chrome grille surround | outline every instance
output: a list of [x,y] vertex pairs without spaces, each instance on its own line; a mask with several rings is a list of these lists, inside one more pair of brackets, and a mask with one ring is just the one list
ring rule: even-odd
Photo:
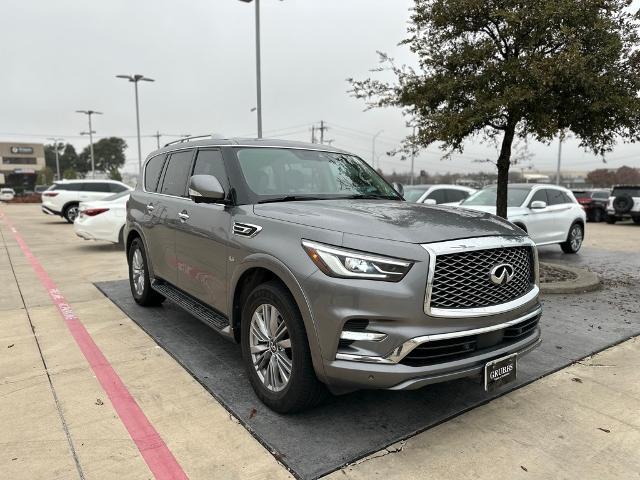
[[[492,236],[427,244],[422,245],[429,254],[429,268],[424,305],[424,310],[427,315],[441,317],[477,317],[495,314],[512,310],[536,298],[539,292],[537,249],[530,238],[525,236],[503,237]],[[489,283],[489,270],[491,266],[514,261],[514,267],[527,270],[514,278],[514,284],[497,287]],[[452,270],[451,278],[440,279],[435,277],[448,269]],[[438,264],[438,259],[450,254],[447,263]],[[482,265],[474,271],[473,264],[479,260]],[[456,279],[455,275],[464,272],[463,278]],[[482,277],[486,275],[487,283],[484,287]],[[477,284],[475,293],[473,290],[473,283]],[[438,269],[441,264],[445,269]],[[446,283],[441,287],[440,281]],[[450,286],[446,282],[452,282]]]

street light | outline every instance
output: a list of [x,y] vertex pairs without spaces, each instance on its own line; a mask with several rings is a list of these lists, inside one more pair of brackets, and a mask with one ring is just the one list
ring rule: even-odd
[[[262,113],[261,90],[261,58],[260,35],[260,0],[255,0],[255,26],[256,48],[256,85],[257,103],[256,107],[257,113],[257,128],[258,138],[262,138]],[[239,0],[246,3],[250,3],[254,0]]]
[[372,163],[371,165],[374,169],[375,167],[375,146],[376,140],[379,135],[383,133],[384,130],[380,130],[373,136],[372,141]]
[[95,179],[95,163],[94,159],[93,138],[93,133],[95,133],[92,128],[92,124],[91,117],[93,115],[102,115],[102,112],[95,111],[91,110],[76,110],[76,113],[84,114],[88,116],[89,132],[88,132],[90,139],[90,153],[91,163],[92,179]]
[[143,75],[139,74],[134,74],[132,75],[116,75],[116,78],[126,79],[130,82],[134,83],[136,115],[137,133],[138,158],[139,168],[140,173],[142,169],[141,164],[141,142],[140,129],[139,112],[138,89],[138,82],[141,81],[154,82],[154,80]]
[[51,137],[46,139],[49,140],[53,141],[55,154],[56,168],[57,180],[61,180],[60,173],[59,159],[58,148],[58,142],[62,141],[65,139],[55,137]]

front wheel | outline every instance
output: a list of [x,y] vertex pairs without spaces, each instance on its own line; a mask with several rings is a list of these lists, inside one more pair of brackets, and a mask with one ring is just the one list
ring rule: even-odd
[[304,324],[298,308],[288,290],[278,282],[272,281],[257,286],[249,295],[242,310],[241,339],[243,358],[252,387],[260,400],[273,410],[282,413],[293,413],[313,407],[325,398],[326,390],[323,384],[317,380],[313,366]]
[[166,298],[153,289],[152,290],[145,250],[141,238],[136,238],[132,243],[130,247],[128,256],[130,288],[134,299],[137,303],[143,306],[156,306],[161,304]]
[[573,254],[577,253],[580,249],[582,245],[584,237],[584,227],[579,223],[574,223],[571,227],[568,234],[566,241],[560,244],[561,248],[564,253]]

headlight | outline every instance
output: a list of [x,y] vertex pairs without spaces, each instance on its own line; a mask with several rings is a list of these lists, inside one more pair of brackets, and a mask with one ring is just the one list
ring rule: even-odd
[[366,254],[334,247],[310,241],[302,240],[303,247],[311,259],[321,271],[330,276],[344,278],[358,278],[396,282],[401,280],[410,269],[413,264],[408,261]]

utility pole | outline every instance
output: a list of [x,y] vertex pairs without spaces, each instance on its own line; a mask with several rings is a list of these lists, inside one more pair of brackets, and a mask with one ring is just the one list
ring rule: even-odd
[[48,138],[48,140],[52,140],[54,143],[55,158],[56,164],[56,179],[59,180],[61,179],[60,172],[59,160],[58,143],[59,142],[65,140],[62,138]]
[[377,137],[382,133],[383,133],[384,130],[380,130],[373,136],[372,141],[372,158],[371,165],[374,169],[375,167],[375,159],[376,161],[375,152],[375,146]]
[[88,116],[89,129],[90,145],[91,168],[92,174],[92,179],[95,179],[95,163],[94,159],[93,138],[93,133],[95,133],[92,128],[92,121],[91,119],[92,115],[102,115],[102,112],[95,111],[91,110],[77,110],[76,113],[80,113],[84,114]]
[[556,181],[556,185],[560,185],[560,181],[561,161],[562,149],[562,145],[564,138],[564,132],[561,132],[559,138],[558,151],[557,164]]
[[412,143],[411,162],[411,172],[410,185],[413,185],[415,176],[414,173],[414,167],[416,151],[415,144],[415,138],[416,128],[414,125],[412,135],[413,139]]
[[315,124],[312,125],[311,134],[311,143],[314,143],[315,145],[316,141],[315,131],[316,129]]
[[320,143],[323,144],[324,144],[324,134],[325,130],[329,130],[328,129],[327,125],[326,127],[323,120],[321,120],[319,129],[317,130],[320,130]]

